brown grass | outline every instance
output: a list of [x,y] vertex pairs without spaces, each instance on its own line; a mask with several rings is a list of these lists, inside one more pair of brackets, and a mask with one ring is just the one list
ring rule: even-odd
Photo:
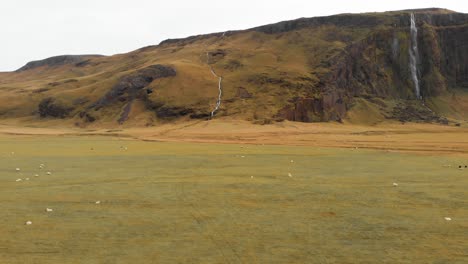
[[[467,128],[450,126],[410,123],[405,124],[395,123],[384,123],[373,126],[365,126],[349,124],[325,123],[305,124],[307,123],[285,122],[268,125],[253,125],[249,122],[229,119],[222,120],[181,122],[164,124],[155,127],[139,128],[116,126],[112,129],[108,128],[91,127],[87,129],[77,129],[64,127],[62,123],[58,121],[33,123],[28,127],[20,127],[13,122],[4,122],[4,125],[0,125],[0,133],[6,134],[33,135],[99,135],[118,136],[148,141],[189,142],[248,144],[263,144],[353,148],[377,149],[386,151],[413,152],[436,154],[468,155],[468,145]],[[22,124],[24,121],[15,121]]]

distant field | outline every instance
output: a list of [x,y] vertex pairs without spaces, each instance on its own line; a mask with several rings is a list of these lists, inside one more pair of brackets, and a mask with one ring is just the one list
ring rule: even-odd
[[[0,136],[0,173],[0,263],[261,263],[468,263],[468,169],[459,171],[458,164],[468,164],[468,160],[455,156],[437,156],[393,153],[373,150],[284,146],[145,142],[106,137]],[[48,213],[46,207],[55,210]]]

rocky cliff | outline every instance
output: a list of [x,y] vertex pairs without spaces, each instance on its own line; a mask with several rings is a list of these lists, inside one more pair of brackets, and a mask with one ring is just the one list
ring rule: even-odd
[[[89,55],[83,56],[60,56],[29,63],[16,72],[0,75],[0,86],[5,100],[16,100],[14,104],[0,106],[0,117],[31,116],[69,119],[78,124],[105,122],[125,123],[140,119],[147,126],[178,118],[207,118],[217,102],[218,80],[212,73],[222,78],[223,95],[220,109],[215,117],[229,116],[261,123],[286,120],[305,122],[344,121],[363,100],[382,116],[388,119],[404,120],[403,116],[412,116],[407,121],[440,121],[445,114],[468,111],[461,101],[465,101],[468,88],[468,15],[441,9],[421,9],[382,13],[346,14],[327,17],[303,18],[241,31],[232,31],[170,40],[126,54],[107,57]],[[422,99],[416,97],[414,81],[411,76],[409,51],[413,41],[410,35],[411,14],[414,14],[418,55],[416,66]],[[405,111],[413,111],[414,114],[397,114]]]
[[[408,10],[402,13],[397,12],[386,17],[375,17],[371,15],[349,15],[337,16],[329,20],[314,19],[285,22],[256,29],[270,33],[282,32],[313,25],[329,23],[343,27],[366,27],[373,28],[367,36],[362,39],[350,42],[341,52],[322,62],[330,71],[320,77],[320,90],[319,97],[309,98],[303,98],[296,100],[294,106],[284,109],[284,117],[290,120],[309,122],[317,119],[321,121],[340,120],[346,116],[346,112],[355,97],[378,97],[386,99],[415,99],[414,88],[410,75],[408,50],[410,45],[410,14],[415,13],[416,24],[419,30],[418,39],[418,49],[420,53],[418,64],[418,76],[421,81],[421,93],[424,100],[437,96],[445,92],[450,88],[458,88],[467,89],[468,41],[468,14],[446,12],[436,9]],[[336,35],[337,39],[342,36]]]

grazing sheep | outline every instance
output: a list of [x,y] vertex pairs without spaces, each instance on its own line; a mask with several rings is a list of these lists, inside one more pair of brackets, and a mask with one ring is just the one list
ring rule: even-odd
[[30,221],[28,221],[24,224],[28,225],[32,225],[32,222]]
[[453,218],[447,217],[443,218],[447,221],[451,221],[452,219]]
[[96,201],[95,204],[100,204],[102,202],[100,201]]
[[16,182],[18,182],[22,181],[22,179],[17,179]]
[[36,174],[33,176],[38,177],[39,177],[39,174]]
[[47,175],[51,175],[51,172],[47,172]]
[[46,207],[46,212],[53,212],[53,209],[47,208]]
[[16,168],[16,171],[20,171],[20,168]]
[[398,186],[398,183],[393,183],[393,186],[396,187]]
[[290,173],[288,173],[289,178],[290,177],[292,177],[294,176]]

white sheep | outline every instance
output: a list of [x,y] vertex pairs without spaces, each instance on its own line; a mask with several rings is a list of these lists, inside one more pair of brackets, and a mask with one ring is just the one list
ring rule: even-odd
[[398,183],[393,183],[393,186],[396,187],[398,186]]
[[32,225],[32,221],[28,221],[24,224],[28,225]]
[[46,207],[46,212],[53,212],[53,209],[47,208]]
[[19,173],[20,169],[21,168],[16,168],[16,172],[17,170]]
[[452,219],[453,218],[447,217],[443,218],[447,221],[451,221]]

